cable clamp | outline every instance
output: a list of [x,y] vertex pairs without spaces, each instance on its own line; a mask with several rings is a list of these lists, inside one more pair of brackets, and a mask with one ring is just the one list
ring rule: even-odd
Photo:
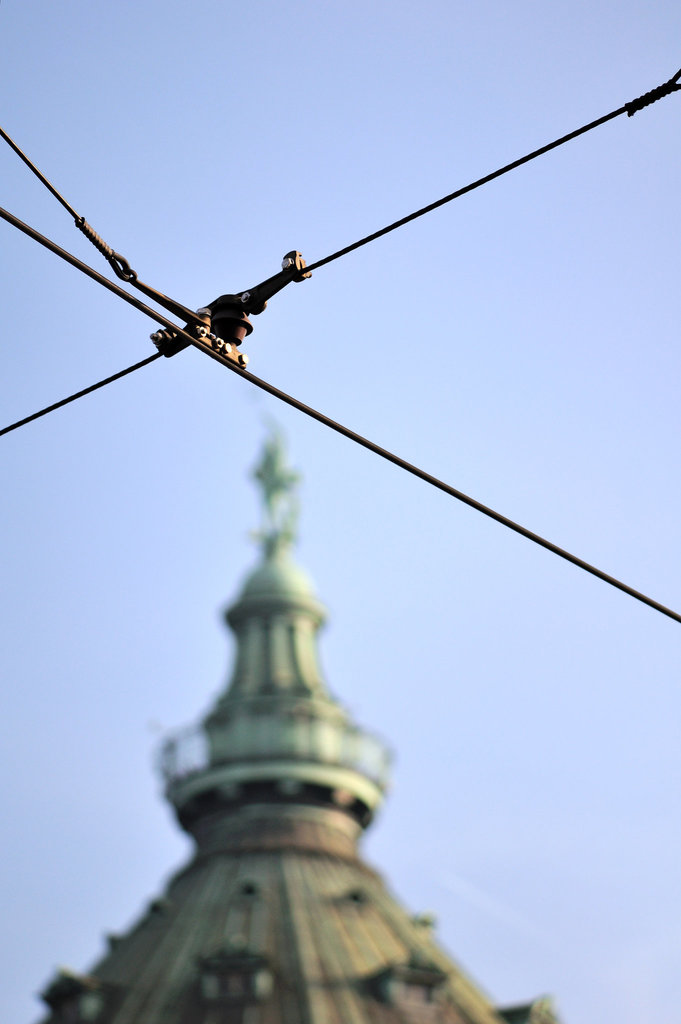
[[160,354],[168,358],[176,354],[188,346],[189,342],[185,338],[180,338],[177,331],[166,328],[155,332],[150,335],[150,339],[154,344]]
[[630,117],[647,106],[667,96],[676,91],[681,91],[681,86],[678,81],[681,76],[681,68],[677,73],[666,82],[625,105],[628,117]]
[[237,337],[233,333],[234,344],[218,336],[211,331],[210,311],[206,308],[197,311],[198,315],[205,319],[205,325],[189,324],[183,328],[183,334],[192,336],[191,342],[177,331],[168,328],[151,333],[150,338],[160,353],[167,358],[171,357],[186,348],[191,344],[211,355],[222,363],[231,362],[241,369],[245,369],[249,361],[249,356],[238,351],[236,346],[240,344],[237,330]]
[[[191,344],[224,363],[234,364],[244,370],[249,362],[249,356],[237,350],[243,341],[254,330],[247,314],[260,314],[265,308],[269,299],[292,281],[303,281],[311,276],[300,252],[293,250],[284,255],[281,271],[247,291],[222,295],[207,306],[195,311],[199,322],[187,323],[183,329],[183,336],[173,329],[160,329],[149,336],[162,356],[171,357]],[[168,299],[136,281],[136,276],[127,263],[118,253],[112,253],[109,261],[119,277],[132,281],[147,294],[171,309]],[[118,271],[114,259],[123,265],[123,274]],[[177,306],[173,311],[180,316],[180,310]],[[191,310],[184,310],[185,315],[191,314]],[[191,335],[191,342],[186,338]]]

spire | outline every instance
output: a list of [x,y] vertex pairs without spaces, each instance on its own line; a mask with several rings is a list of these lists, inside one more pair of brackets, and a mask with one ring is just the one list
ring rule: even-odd
[[236,639],[236,655],[227,686],[198,727],[166,742],[162,761],[168,795],[182,824],[197,837],[203,834],[202,821],[207,815],[242,813],[255,804],[288,804],[290,814],[301,805],[332,808],[365,828],[380,803],[387,782],[388,754],[379,740],[359,729],[329,692],[318,660],[317,633],[327,617],[308,576],[292,559],[299,508],[295,489],[301,477],[288,465],[281,433],[273,430],[253,474],[262,492],[263,522],[255,537],[260,547],[260,559],[246,579],[236,602],[228,608],[224,616]]

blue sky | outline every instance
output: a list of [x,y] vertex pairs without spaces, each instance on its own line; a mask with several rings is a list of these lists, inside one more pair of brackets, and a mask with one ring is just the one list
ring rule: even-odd
[[[303,479],[300,556],[331,613],[321,652],[330,686],[364,725],[386,736],[397,754],[393,792],[365,847],[409,907],[437,911],[442,943],[501,1004],[552,991],[566,1022],[671,1020],[679,1004],[679,627],[259,393],[199,353],[187,350],[2,439],[3,798],[6,835],[0,875],[4,906],[2,1019],[29,1023],[40,1015],[34,995],[59,963],[83,970],[101,953],[103,933],[124,929],[188,852],[162,801],[152,761],[161,732],[195,721],[224,681],[230,651],[218,616],[255,556],[248,535],[259,517],[248,479],[270,416],[281,422]],[[528,2],[345,4],[93,3],[4,0],[0,8],[1,122],[69,200],[148,282],[194,308],[270,276],[293,247],[310,262],[652,88],[679,69],[681,14],[677,4]],[[591,134],[292,285],[271,301],[246,346],[254,372],[674,608],[681,609],[678,444],[679,98],[675,96]],[[5,424],[150,354],[154,324],[6,225],[1,225],[4,326],[0,403]],[[1,204],[103,272],[107,265],[72,226],[67,215],[6,147],[0,150]]]

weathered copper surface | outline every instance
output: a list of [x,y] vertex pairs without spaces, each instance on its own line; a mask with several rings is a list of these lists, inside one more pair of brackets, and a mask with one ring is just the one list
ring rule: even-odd
[[287,553],[294,534],[293,510],[285,502],[296,477],[283,465],[281,448],[273,447],[258,476],[265,492],[266,522],[260,536],[263,557],[226,617],[237,638],[237,657],[228,687],[195,732],[166,746],[163,764],[168,796],[182,825],[196,841],[195,856],[126,935],[110,939],[108,952],[85,977],[62,971],[44,992],[49,1024],[353,1024],[548,1024],[550,1010],[542,1000],[500,1013],[436,943],[426,918],[412,918],[359,856],[356,843],[384,794],[388,761],[382,744],[359,729],[329,694],[318,661],[315,638],[325,615],[306,576]]
[[[424,1020],[455,1024],[500,1024],[492,1005],[434,943],[428,929],[414,922],[387,890],[379,876],[359,861],[350,839],[322,812],[296,822],[294,815],[277,818],[277,808],[272,808],[272,824],[263,827],[261,841],[254,826],[259,816],[248,814],[245,824],[235,820],[233,846],[216,853],[207,848],[170,883],[162,899],[155,901],[131,931],[119,940],[90,973],[102,985],[108,1012],[100,1018],[106,1024],[323,1024],[356,1024]],[[272,973],[272,991],[262,999],[237,998],[212,1004],[201,995],[201,961],[224,951],[259,958]],[[387,1002],[375,980],[384,972],[407,966],[416,958],[433,966],[436,979],[443,975],[430,1003],[407,999],[397,1005]],[[57,1016],[46,1019],[57,1024]]]

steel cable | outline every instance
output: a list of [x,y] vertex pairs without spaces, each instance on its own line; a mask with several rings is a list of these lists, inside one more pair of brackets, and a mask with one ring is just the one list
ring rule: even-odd
[[[230,361],[221,359],[216,353],[214,358],[256,386],[409,473],[414,475],[502,525],[681,624],[681,615],[542,537],[387,450],[263,380],[249,373]],[[469,184],[308,266],[309,273],[450,202],[625,113],[629,116],[680,88],[681,69],[671,79],[640,97]],[[0,209],[0,216],[147,315],[175,331],[177,335],[192,343],[195,339],[162,315],[151,309],[6,211]],[[159,358],[162,353],[156,353],[147,359],[93,386],[1,430],[0,435],[15,429]],[[76,224],[82,220],[1,128],[0,133],[55,196],[76,217]],[[134,272],[132,276],[124,279],[136,284]],[[89,238],[95,244],[101,240],[97,236]],[[95,234],[87,224],[91,236]],[[103,252],[104,242],[98,248]]]
[[[659,612],[681,623],[681,615],[569,552],[410,463],[267,382],[219,356],[217,352],[201,349],[223,365],[269,394],[397,466],[522,536]],[[0,216],[154,320],[163,323],[191,345],[196,341],[190,334],[128,293],[12,215],[0,208]],[[18,427],[109,382],[109,379],[94,386],[0,431],[0,435]],[[122,372],[122,375],[158,358],[162,353],[156,353],[141,363]]]
[[0,436],[6,434],[93,392],[145,366],[161,357],[161,353],[157,352],[141,361],[134,364],[121,371],[46,407],[5,427],[0,430]]
[[630,116],[652,103],[676,91],[681,90],[678,80],[681,76],[681,68],[671,79],[640,97],[623,105],[617,109],[521,157],[429,204],[313,263],[306,268],[308,272],[318,269],[436,209],[465,195],[519,167],[608,122],[625,113]]
[[73,216],[75,225],[105,258],[118,278],[132,285],[149,297],[158,302],[173,314],[190,322],[201,322],[193,311],[139,280],[136,273],[125,258],[113,250],[95,231],[83,216],[79,214],[58,191],[1,126],[0,135],[68,212]]
[[352,430],[261,379],[235,366],[229,367],[259,388],[400,468],[437,488],[452,497],[556,555],[681,624],[681,614],[658,602],[539,535],[398,456]]
[[[163,314],[151,308],[121,287],[107,278],[66,250],[0,206],[0,219],[4,220],[77,269],[146,315],[168,327],[175,329],[175,324]],[[196,317],[196,313],[192,313],[192,317]]]
[[[436,209],[478,188],[592,130],[625,113],[630,117],[639,111],[676,91],[680,91],[681,68],[675,75],[660,85],[611,112],[592,121],[470,183],[317,261],[307,267],[308,274]],[[123,257],[113,251],[64,198],[1,126],[0,135],[29,168],[73,217],[76,225],[105,257],[120,278],[148,292],[148,288],[137,281],[137,276]]]

